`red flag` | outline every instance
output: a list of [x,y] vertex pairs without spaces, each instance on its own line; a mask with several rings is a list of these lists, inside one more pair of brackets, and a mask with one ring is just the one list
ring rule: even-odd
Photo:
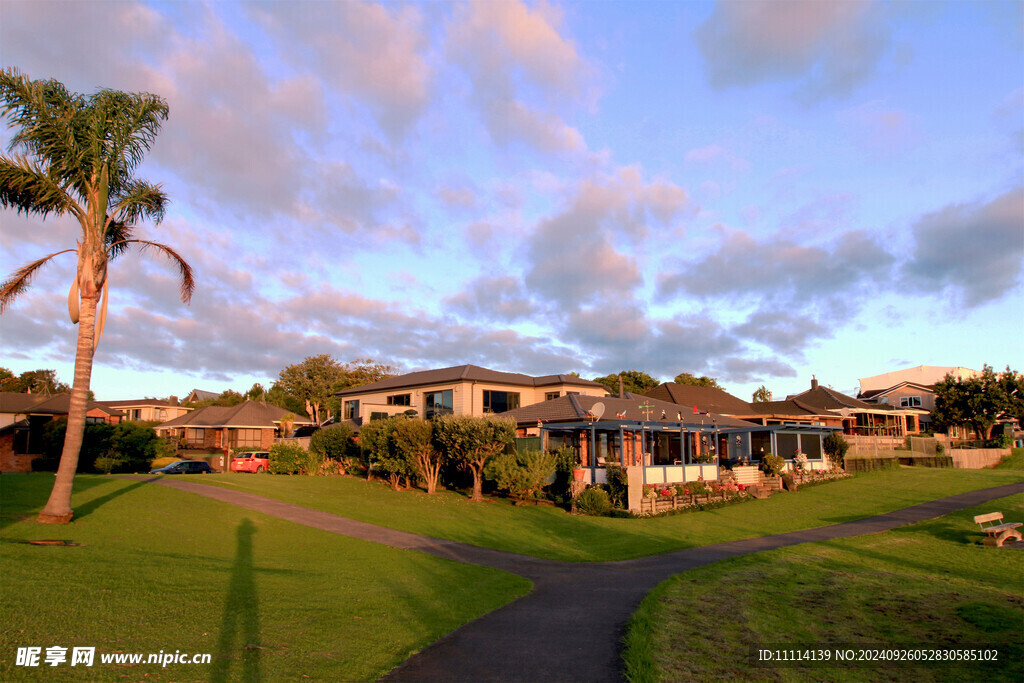
[[694,405],[693,408],[693,413],[695,414],[699,414],[700,411],[699,410],[697,405]]

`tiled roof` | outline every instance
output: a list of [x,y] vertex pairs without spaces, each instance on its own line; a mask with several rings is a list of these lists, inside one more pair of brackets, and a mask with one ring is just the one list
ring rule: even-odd
[[788,398],[798,400],[812,407],[812,409],[835,410],[844,408],[877,409],[877,406],[871,405],[859,400],[826,387],[819,386]]
[[98,401],[99,404],[115,408],[125,407],[144,406],[175,407],[183,407],[178,404],[172,403],[169,401],[161,399],[154,399],[145,398],[145,399],[105,401]]
[[[48,396],[37,394],[23,394],[12,392],[0,392],[0,412],[7,413],[29,413],[36,414],[65,415],[69,412],[70,398],[70,393],[61,393]],[[87,401],[87,410],[100,410],[111,416],[120,417],[124,414],[115,409],[93,401]]]
[[[163,423],[158,427],[161,429],[170,427],[274,427],[289,410],[273,405],[255,401],[248,401],[234,406],[206,406]],[[303,416],[295,416],[295,425],[312,424],[311,420]]]
[[534,424],[539,420],[546,422],[570,422],[586,420],[588,412],[593,411],[595,404],[601,403],[606,407],[600,422],[621,420],[640,421],[645,419],[645,413],[639,408],[643,403],[651,406],[649,421],[690,424],[703,422],[708,425],[713,419],[719,427],[750,426],[749,422],[718,414],[694,415],[691,408],[645,396],[627,392],[625,398],[570,395],[534,404],[500,414],[499,417],[511,417],[520,425]]
[[670,402],[691,408],[695,406],[702,410],[724,415],[740,415],[751,414],[750,404],[718,388],[670,383],[664,383],[649,391],[645,392],[646,396]]
[[751,414],[758,415],[790,415],[795,416],[818,415],[828,411],[819,410],[810,405],[799,400],[791,399],[782,401],[774,401],[755,403],[750,404],[753,410]]
[[340,396],[382,391],[402,389],[419,386],[467,381],[471,381],[520,386],[540,387],[561,384],[592,387],[604,387],[598,383],[569,375],[550,375],[534,377],[518,373],[500,372],[472,365],[462,365],[453,367],[415,372],[388,378],[369,384],[344,390],[335,394]]

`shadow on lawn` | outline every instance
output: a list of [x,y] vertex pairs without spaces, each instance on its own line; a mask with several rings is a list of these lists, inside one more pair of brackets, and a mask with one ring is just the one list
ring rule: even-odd
[[[9,473],[3,475],[0,484],[3,494],[0,498],[0,530],[20,521],[33,521],[42,509],[53,488],[54,475],[50,473]],[[74,506],[74,517],[71,523],[88,515],[105,503],[146,482],[139,482],[129,486],[119,488],[105,495]],[[74,484],[74,494],[78,496],[94,488],[111,484],[119,479],[96,476],[76,477]]]
[[[121,487],[107,494],[88,501],[74,508],[74,516],[73,521],[86,517],[94,512],[105,504],[118,497],[147,484],[150,480],[145,481],[136,481],[127,486]],[[79,489],[79,482],[76,478],[75,485],[76,490]]]
[[[210,680],[217,683],[233,680],[252,682],[261,680],[259,611],[253,567],[253,537],[257,531],[252,521],[246,517],[238,526],[236,552],[229,581],[229,590],[225,601],[220,634],[212,663]],[[232,672],[232,664],[239,659],[236,652],[241,649],[242,671]]]

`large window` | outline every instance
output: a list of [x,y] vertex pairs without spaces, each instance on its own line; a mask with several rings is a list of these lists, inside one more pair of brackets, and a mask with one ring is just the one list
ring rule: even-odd
[[545,401],[556,399],[560,397],[560,392],[557,391],[553,392],[545,392]]
[[520,394],[516,392],[510,392],[483,390],[483,409],[485,413],[500,413],[520,407]]
[[800,440],[801,450],[809,460],[820,460],[822,457],[822,437],[817,434],[802,434]]
[[900,407],[905,408],[920,408],[922,405],[922,396],[907,396],[900,398]]
[[232,431],[232,448],[257,448],[261,447],[261,434],[262,430],[258,429],[236,429]]
[[774,454],[788,460],[793,458],[799,445],[798,440],[798,434],[788,433],[784,433],[778,432],[776,436],[777,451]]
[[359,413],[359,400],[350,400],[344,402],[344,419],[353,420],[357,418]]
[[406,394],[389,395],[386,401],[388,405],[411,406],[411,394],[406,393]]
[[205,429],[187,428],[185,436],[186,444],[189,448],[200,448],[204,446],[204,439]]
[[444,390],[442,391],[424,393],[425,413],[425,418],[430,419],[453,412],[453,390]]

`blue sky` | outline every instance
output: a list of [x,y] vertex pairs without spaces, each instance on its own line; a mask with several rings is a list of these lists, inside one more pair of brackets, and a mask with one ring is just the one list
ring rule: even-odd
[[[177,247],[196,269],[199,285],[190,306],[181,304],[167,263],[131,254],[112,265],[111,315],[94,366],[93,389],[101,399],[123,399],[270,384],[284,366],[323,352],[345,361],[368,356],[410,370],[467,363],[536,375],[577,371],[587,378],[635,367],[667,381],[680,372],[711,375],[742,399],[763,383],[778,397],[805,389],[812,376],[842,391],[855,391],[858,378],[920,364],[1021,369],[1024,302],[1024,5],[1018,2],[704,2],[460,3],[260,2],[245,3],[1,2],[0,61],[35,78],[56,78],[80,93],[106,88],[155,92],[169,101],[171,115],[139,175],[164,184],[173,202],[164,221],[139,232]],[[75,333],[64,308],[74,260],[66,257],[41,273],[30,292],[0,318],[4,365],[18,372],[46,366],[71,379]],[[38,220],[1,212],[2,272],[75,243],[76,226],[65,219]]]

